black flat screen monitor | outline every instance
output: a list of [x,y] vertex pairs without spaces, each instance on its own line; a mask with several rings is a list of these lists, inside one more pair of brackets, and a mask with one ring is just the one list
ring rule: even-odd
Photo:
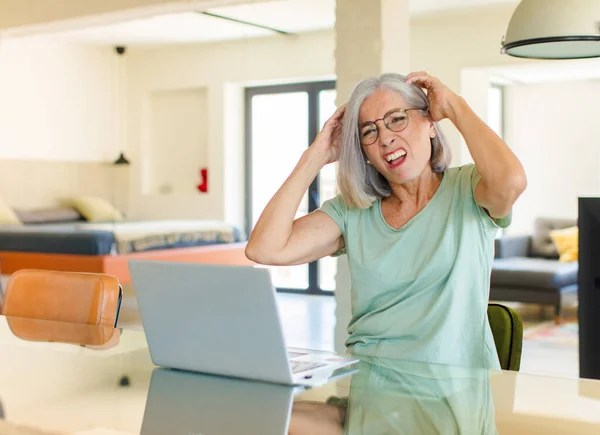
[[579,213],[578,217],[579,239],[578,299],[579,341],[579,365],[581,378],[600,379],[600,197],[580,197],[578,205]]

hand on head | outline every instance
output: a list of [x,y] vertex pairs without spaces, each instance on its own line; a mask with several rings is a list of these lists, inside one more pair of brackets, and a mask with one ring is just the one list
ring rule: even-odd
[[451,101],[452,99],[457,97],[457,95],[437,78],[432,76],[425,72],[414,72],[406,75],[406,83],[410,84],[414,84],[424,89],[427,95],[429,103],[431,116],[433,121],[437,122],[443,119],[451,117],[450,109]]
[[346,105],[344,104],[334,112],[334,114],[327,120],[311,146],[316,151],[322,154],[327,163],[332,163],[338,160],[340,151],[340,147],[342,127],[342,122],[346,109]]

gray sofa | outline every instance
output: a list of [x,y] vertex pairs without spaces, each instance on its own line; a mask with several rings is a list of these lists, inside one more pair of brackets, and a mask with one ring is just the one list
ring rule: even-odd
[[564,219],[538,218],[535,222],[533,234],[520,236],[504,236],[495,240],[495,257],[491,275],[490,300],[530,303],[554,306],[556,311],[556,322],[560,319],[562,306],[576,302],[577,296],[578,262],[562,263],[558,261],[559,256],[549,235],[550,231],[570,227],[576,225],[576,220]]

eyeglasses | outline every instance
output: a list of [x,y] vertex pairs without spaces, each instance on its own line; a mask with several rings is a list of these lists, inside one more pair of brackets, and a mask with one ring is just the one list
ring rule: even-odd
[[403,130],[407,127],[409,122],[408,111],[411,110],[424,110],[426,109],[412,108],[407,109],[397,108],[387,112],[383,118],[363,123],[359,127],[359,131],[360,141],[363,146],[371,145],[377,141],[379,134],[379,128],[375,123],[383,119],[385,127],[388,129],[395,132],[399,132]]

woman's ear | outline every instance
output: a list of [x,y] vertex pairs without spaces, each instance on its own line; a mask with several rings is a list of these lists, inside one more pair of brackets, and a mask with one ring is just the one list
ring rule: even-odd
[[432,123],[430,123],[430,138],[432,139],[436,137],[437,136],[437,132],[434,124]]

